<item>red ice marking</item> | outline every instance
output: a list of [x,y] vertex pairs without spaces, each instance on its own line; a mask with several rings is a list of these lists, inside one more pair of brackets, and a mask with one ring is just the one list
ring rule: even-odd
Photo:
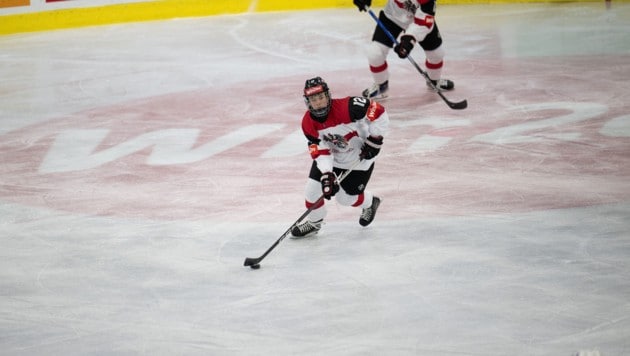
[[[80,112],[0,136],[0,199],[21,204],[87,214],[164,219],[198,219],[228,221],[291,221],[303,211],[303,191],[311,159],[299,124],[305,108],[301,100],[303,77],[291,77],[237,86],[168,95]],[[476,88],[484,83],[470,79],[468,91],[453,92],[473,99],[466,112],[453,113],[430,92],[411,100],[403,90],[418,83],[415,77],[405,76],[392,88],[390,100],[384,104],[390,115],[391,127],[368,189],[385,199],[378,216],[382,219],[412,219],[420,216],[492,214],[589,205],[629,200],[630,178],[628,121],[624,105],[609,105],[593,90],[582,90],[577,82],[571,93],[558,95],[553,92],[518,92],[513,95],[497,80],[497,88]],[[355,84],[358,72],[325,73],[335,93],[361,92]],[[557,79],[550,75],[532,79],[535,87],[552,88]],[[331,216],[358,218],[357,208],[331,209]],[[609,80],[602,71],[597,81]],[[562,66],[570,66],[570,59],[563,59]],[[475,97],[465,93],[484,93]]]

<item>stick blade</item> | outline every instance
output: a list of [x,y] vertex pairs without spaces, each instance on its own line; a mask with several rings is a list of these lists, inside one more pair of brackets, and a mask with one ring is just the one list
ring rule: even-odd
[[251,258],[247,257],[246,259],[245,257],[244,264],[242,264],[246,267],[250,267],[253,265],[259,264],[259,263],[261,259],[259,258]]
[[456,103],[450,102],[448,103],[450,108],[454,109],[455,110],[461,110],[467,108],[467,100],[464,100],[460,102],[454,102]]

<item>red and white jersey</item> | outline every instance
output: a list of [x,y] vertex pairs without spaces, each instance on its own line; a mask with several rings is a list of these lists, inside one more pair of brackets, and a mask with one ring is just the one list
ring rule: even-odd
[[[302,118],[302,130],[308,140],[309,151],[321,172],[331,172],[333,167],[348,169],[358,160],[365,139],[369,136],[385,136],[388,130],[389,119],[384,107],[376,101],[371,101],[363,97],[348,97],[337,99],[331,99],[331,108],[325,121],[321,122],[313,119],[308,110]],[[363,161],[355,170],[367,170],[375,159]]]
[[[414,36],[417,41],[422,41],[426,35],[432,30],[434,24],[435,4],[435,0],[388,0],[383,10],[386,16],[403,29],[406,33]],[[430,8],[431,10],[423,11],[422,7],[425,9]]]

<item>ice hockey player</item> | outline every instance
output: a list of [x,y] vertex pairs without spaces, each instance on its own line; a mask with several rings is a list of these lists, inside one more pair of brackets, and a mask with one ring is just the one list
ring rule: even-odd
[[[389,126],[389,119],[385,108],[377,102],[360,96],[353,96],[342,98],[332,98],[327,84],[320,76],[306,80],[304,88],[304,99],[308,109],[302,119],[302,130],[307,139],[309,151],[313,161],[310,169],[305,191],[305,203],[307,208],[314,207],[303,223],[295,226],[291,232],[294,238],[305,237],[316,233],[321,229],[323,221],[327,214],[325,202],[334,196],[339,205],[363,208],[358,223],[363,226],[369,225],[374,219],[381,200],[366,189],[374,168],[375,158],[379,153]],[[342,181],[338,182],[337,177],[354,167]],[[318,199],[323,195],[325,199]]]
[[[436,0],[388,0],[384,8],[379,14],[379,19],[396,39],[402,33],[398,40],[399,44],[395,46],[383,30],[377,25],[373,33],[372,39],[367,48],[367,54],[369,66],[374,82],[372,86],[364,90],[362,96],[373,99],[381,99],[387,97],[389,74],[386,58],[393,45],[395,51],[400,58],[406,58],[411,52],[415,43],[419,43],[425,54],[426,59],[425,63],[427,75],[438,90],[446,91],[454,89],[453,81],[441,78],[443,63],[445,52],[442,46],[442,38],[435,19],[436,9]],[[352,0],[361,12],[371,5],[371,0]],[[428,88],[432,87],[427,81]]]

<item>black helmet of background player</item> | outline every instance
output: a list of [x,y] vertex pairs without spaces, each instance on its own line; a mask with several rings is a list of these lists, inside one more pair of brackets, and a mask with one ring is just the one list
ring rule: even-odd
[[[304,90],[304,99],[312,118],[319,122],[324,122],[326,119],[330,110],[332,103],[327,83],[320,77],[317,77],[306,80]],[[311,99],[318,100],[316,107],[312,106]],[[325,99],[325,105],[322,104],[319,99]],[[322,92],[324,97],[322,97]]]

